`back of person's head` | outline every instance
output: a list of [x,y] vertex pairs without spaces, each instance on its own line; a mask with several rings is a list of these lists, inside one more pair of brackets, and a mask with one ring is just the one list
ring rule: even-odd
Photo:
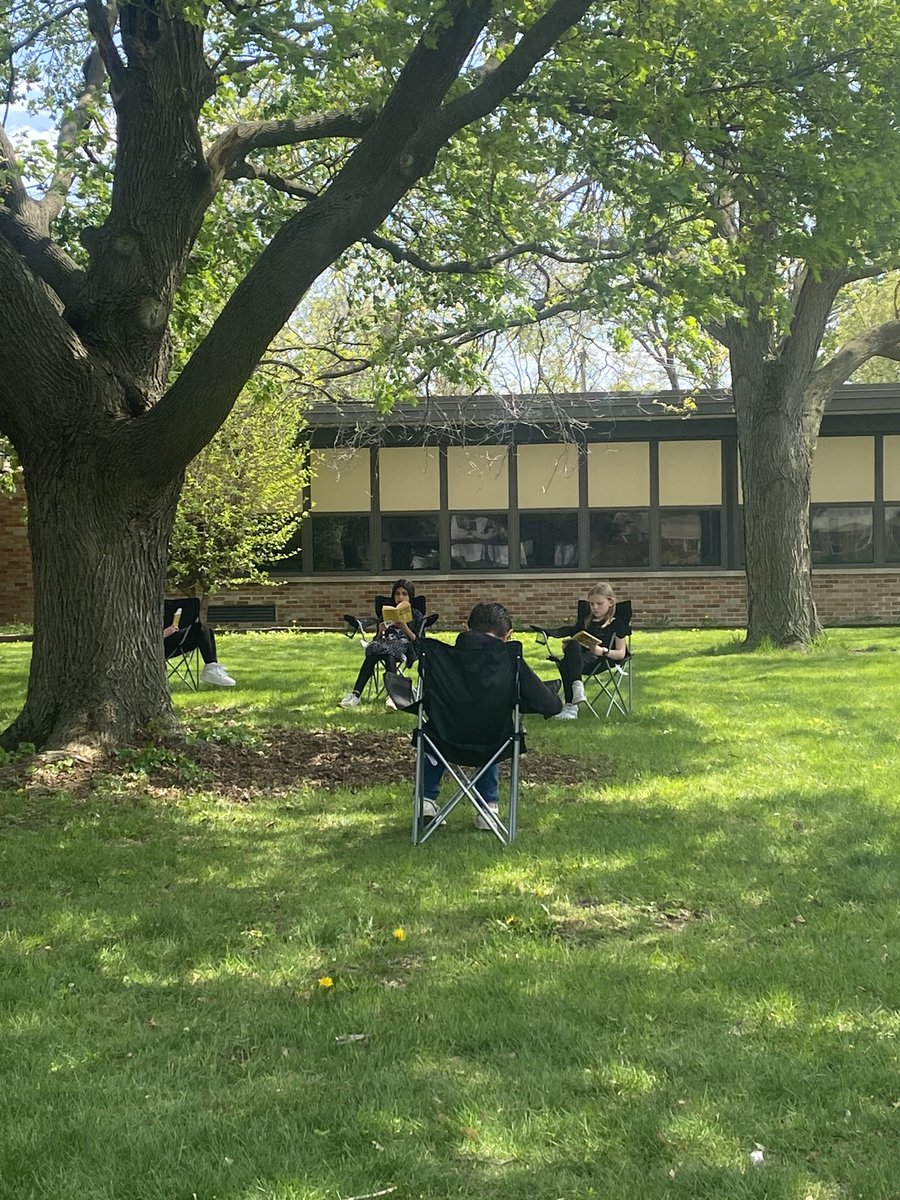
[[392,598],[392,602],[396,603],[396,596],[399,589],[405,590],[410,601],[414,600],[416,593],[414,584],[410,581],[406,579],[398,579],[393,585],[391,594]]
[[512,619],[508,610],[500,602],[483,602],[474,606],[468,618],[467,623],[469,630],[493,635],[504,640],[512,629]]

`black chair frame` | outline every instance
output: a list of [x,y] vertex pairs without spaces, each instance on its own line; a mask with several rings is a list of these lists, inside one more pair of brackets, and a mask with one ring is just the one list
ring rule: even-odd
[[[501,844],[512,844],[517,832],[519,775],[519,758],[524,749],[524,731],[519,701],[519,669],[523,660],[521,642],[497,643],[497,649],[462,649],[431,639],[421,646],[419,661],[419,687],[414,695],[410,681],[390,679],[387,687],[398,708],[415,713],[417,722],[413,738],[416,749],[415,786],[411,842],[417,846],[429,840],[457,805],[467,799]],[[477,785],[488,768],[504,760],[510,760],[509,802],[506,822],[483,803]],[[456,787],[432,819],[426,820],[423,814],[425,757],[443,765]],[[506,665],[508,678],[492,689],[489,682],[472,690],[446,686],[451,676],[478,680],[478,668],[487,663],[492,652]],[[474,726],[481,737],[485,731],[494,735],[490,741],[460,744],[452,742],[464,728],[468,739]]]

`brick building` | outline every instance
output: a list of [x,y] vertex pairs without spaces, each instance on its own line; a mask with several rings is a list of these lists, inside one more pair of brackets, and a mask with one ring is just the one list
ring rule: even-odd
[[[244,588],[215,597],[210,617],[262,626],[341,627],[341,613],[370,611],[372,596],[402,575],[412,578],[445,629],[459,626],[474,601],[490,597],[506,603],[520,623],[564,621],[591,581],[604,577],[634,602],[639,624],[742,626],[746,616],[741,534],[741,497],[735,421],[728,393],[700,395],[686,408],[680,395],[611,393],[558,397],[444,398],[380,415],[363,405],[317,406],[310,413],[310,444],[316,470],[306,501],[313,506],[289,558],[276,566],[279,588]],[[810,523],[815,600],[824,625],[900,623],[900,385],[845,385],[834,394],[824,418],[813,472]],[[29,617],[30,598],[21,503],[0,502],[0,622]]]

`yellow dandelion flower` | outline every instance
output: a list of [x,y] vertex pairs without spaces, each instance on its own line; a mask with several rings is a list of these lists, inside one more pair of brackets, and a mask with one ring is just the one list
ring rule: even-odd
[[396,940],[400,941],[404,941],[406,939],[406,935],[405,931],[401,926],[393,930],[393,936]]
[[334,981],[330,976],[326,975],[319,978],[318,983],[319,987],[323,989],[331,989],[334,985]]

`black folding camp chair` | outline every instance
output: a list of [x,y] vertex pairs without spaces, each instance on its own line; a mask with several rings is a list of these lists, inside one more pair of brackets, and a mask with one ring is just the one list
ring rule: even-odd
[[[630,648],[632,605],[630,600],[617,601],[613,621],[615,635],[626,643],[626,657],[618,662],[598,657],[595,667],[583,674],[586,697],[585,705],[596,718],[609,717],[614,712],[623,716],[631,716],[633,708],[634,656]],[[590,620],[590,604],[582,598],[578,603],[578,616],[574,625],[549,628],[533,625],[529,626],[537,635],[536,641],[547,649],[547,657],[559,667],[562,657],[554,653],[550,645],[550,639],[570,638]]]
[[[176,680],[180,681],[193,691],[199,691],[201,664],[199,648],[185,649],[177,644],[169,653],[166,658],[167,678],[170,684]],[[180,611],[178,623],[180,629],[187,633],[188,628],[200,617],[200,599],[195,596],[172,600],[166,599],[164,603],[163,627],[166,628],[174,622],[175,614]]]
[[[419,694],[414,698],[410,680],[388,680],[388,690],[398,707],[416,713],[416,764],[412,840],[415,845],[427,841],[461,800],[469,800],[486,826],[504,844],[510,844],[516,836],[520,753],[525,749],[519,702],[519,673],[522,662],[522,643],[497,641],[496,647],[461,648],[430,639],[422,641],[419,654]],[[506,822],[482,801],[477,784],[489,766],[510,760],[509,796]],[[434,817],[426,821],[423,812],[425,757],[443,765],[456,788]]]

